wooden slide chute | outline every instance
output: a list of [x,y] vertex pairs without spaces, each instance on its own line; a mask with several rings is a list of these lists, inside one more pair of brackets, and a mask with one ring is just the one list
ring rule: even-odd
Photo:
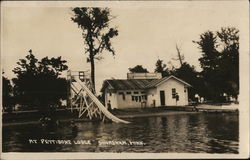
[[[93,118],[99,119],[104,121],[107,118],[117,123],[124,123],[126,124],[131,122],[129,122],[118,118],[108,111],[106,107],[100,102],[96,96],[92,93],[90,80],[88,76],[80,75],[74,75],[70,74],[73,72],[69,71],[68,72],[68,80],[69,84],[68,95],[68,104],[71,108],[71,111],[73,111],[73,107],[77,108],[79,112],[79,118],[85,115],[90,119],[95,119]],[[83,73],[85,72],[80,72]]]

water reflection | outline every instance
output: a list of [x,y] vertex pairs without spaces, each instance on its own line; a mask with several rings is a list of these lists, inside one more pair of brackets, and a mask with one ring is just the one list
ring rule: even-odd
[[[238,115],[234,114],[215,114],[193,113],[186,113],[184,114],[172,114],[160,117],[151,117],[130,119],[128,120],[134,123],[128,124],[82,122],[76,123],[78,130],[77,134],[73,135],[69,123],[63,123],[61,128],[53,133],[45,133],[36,125],[30,125],[10,127],[3,127],[3,152],[16,152],[20,151],[25,152],[39,151],[52,152],[116,152],[158,152],[197,153],[238,153],[239,128],[238,121]],[[91,140],[91,145],[70,144],[64,145],[55,144],[51,145],[47,144],[30,144],[28,139],[37,139],[72,140]],[[99,145],[100,141],[143,141],[145,145]]]

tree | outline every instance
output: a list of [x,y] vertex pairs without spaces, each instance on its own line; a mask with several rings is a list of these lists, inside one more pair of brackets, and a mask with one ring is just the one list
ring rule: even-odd
[[208,31],[200,35],[200,40],[196,42],[201,50],[203,56],[199,60],[203,71],[200,73],[204,80],[204,84],[206,85],[208,92],[211,93],[209,98],[215,101],[222,101],[223,96],[225,92],[228,96],[232,96],[237,98],[238,94],[239,86],[239,34],[238,36],[239,30],[235,28],[226,27],[228,28],[221,28],[221,31],[216,32]]
[[148,73],[148,70],[147,69],[142,67],[142,65],[136,65],[135,67],[131,68],[129,68],[129,71],[132,73]]
[[239,34],[239,30],[235,28],[231,28],[227,27],[228,28],[221,28],[221,31],[216,33],[220,39],[222,48],[221,55],[222,53],[220,64],[220,72],[221,76],[226,77],[224,85],[224,92],[236,98],[237,99],[239,92]]
[[192,86],[189,90],[188,94],[189,98],[190,99],[194,100],[194,95],[197,93],[202,96],[205,96],[203,95],[207,92],[203,92],[204,90],[203,84],[198,72],[196,71],[194,66],[192,66],[186,62],[182,63],[181,67],[172,71],[172,74],[177,77],[183,80],[188,83]]
[[166,64],[163,63],[163,60],[158,59],[155,65],[156,66],[155,71],[156,72],[157,72],[162,74],[162,77],[165,77],[170,75],[170,73],[168,69],[166,68]]
[[202,57],[200,58],[199,59],[201,66],[202,67],[204,71],[211,70],[213,70],[212,71],[217,69],[219,61],[219,53],[216,48],[218,47],[216,34],[215,36],[214,33],[210,31],[208,31],[200,35],[200,41],[194,42],[197,43],[199,45],[199,49],[201,49],[202,53]]
[[78,27],[82,29],[82,36],[84,40],[85,47],[85,51],[88,55],[87,62],[91,62],[91,80],[93,88],[93,92],[95,92],[95,59],[99,60],[101,58],[100,54],[105,50],[112,53],[115,56],[115,52],[112,46],[111,41],[112,38],[118,35],[118,30],[114,28],[109,28],[109,24],[112,18],[113,18],[110,13],[110,9],[106,8],[90,8],[88,7],[78,8],[79,7],[72,9],[74,15],[71,19],[73,22],[78,24]]
[[67,86],[67,82],[65,78],[59,78],[62,72],[68,69],[67,65],[65,65],[66,61],[61,59],[61,57],[56,58],[52,58],[44,57],[40,61],[33,55],[31,49],[30,52],[24,59],[20,59],[17,63],[18,67],[14,68],[13,72],[15,73],[17,77],[13,78],[14,88],[14,95],[16,99],[17,103],[30,108],[38,108],[46,111],[52,105],[59,105],[61,100],[66,98]]
[[199,60],[201,65],[202,70],[201,75],[204,81],[204,84],[207,89],[207,93],[208,93],[206,98],[212,100],[216,101],[220,101],[221,94],[223,94],[221,89],[223,80],[222,79],[219,72],[219,64],[220,54],[217,50],[218,46],[219,46],[218,42],[217,37],[212,31],[208,31],[200,35],[200,41],[196,42],[199,46],[202,52],[202,56]]
[[3,109],[12,110],[12,86],[10,82],[10,80],[3,76],[2,79],[2,99]]

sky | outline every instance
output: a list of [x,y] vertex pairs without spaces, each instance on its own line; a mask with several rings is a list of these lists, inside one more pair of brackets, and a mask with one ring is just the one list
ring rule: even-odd
[[[184,61],[195,66],[196,70],[201,71],[198,59],[202,55],[197,45],[191,41],[199,41],[199,35],[209,30],[214,31],[219,31],[221,27],[237,27],[240,31],[240,42],[246,43],[249,34],[248,29],[249,24],[248,1],[226,1],[222,2],[208,1],[203,2],[199,1],[195,1],[143,2],[79,2],[75,3],[71,2],[36,2],[6,2],[2,3],[1,10],[1,65],[6,77],[11,78],[15,77],[12,71],[17,66],[16,62],[27,55],[29,49],[32,49],[34,55],[39,59],[46,56],[51,57],[63,56],[61,57],[66,60],[70,70],[90,70],[90,64],[86,62],[86,55],[84,49],[84,43],[81,34],[81,30],[71,20],[72,15],[71,8],[76,7],[94,6],[95,7],[109,7],[113,16],[117,17],[110,22],[110,27],[117,27],[119,35],[112,40],[113,46],[116,52],[115,57],[110,53],[103,53],[103,59],[96,62],[96,86],[99,91],[103,81],[110,78],[123,79],[129,71],[128,69],[137,65],[141,65],[146,68],[151,72],[154,72],[156,60],[161,58],[166,64],[170,61],[178,68],[178,61],[174,61],[173,58],[177,58],[176,43],[180,47],[180,51],[185,57]],[[248,54],[248,47],[241,47],[241,54]],[[64,72],[62,76],[67,76]]]

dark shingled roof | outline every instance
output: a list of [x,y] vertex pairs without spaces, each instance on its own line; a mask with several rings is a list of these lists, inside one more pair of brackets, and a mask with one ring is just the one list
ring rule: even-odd
[[168,79],[173,78],[174,78],[179,81],[183,83],[188,86],[192,86],[191,85],[173,76],[168,76],[170,77],[166,77],[159,79],[119,79],[105,80],[102,87],[101,91],[102,93],[107,86],[108,85],[112,88],[110,89],[121,90],[126,90],[143,89],[155,87],[161,83],[162,82]]
[[152,81],[154,80],[152,79],[115,79],[113,80],[106,80],[105,82],[111,85],[114,89],[118,90],[135,89],[145,89],[145,85],[146,86]]
[[150,88],[154,87],[163,81],[169,78],[170,77],[163,77],[165,78],[157,79],[156,79],[145,86],[146,88]]

